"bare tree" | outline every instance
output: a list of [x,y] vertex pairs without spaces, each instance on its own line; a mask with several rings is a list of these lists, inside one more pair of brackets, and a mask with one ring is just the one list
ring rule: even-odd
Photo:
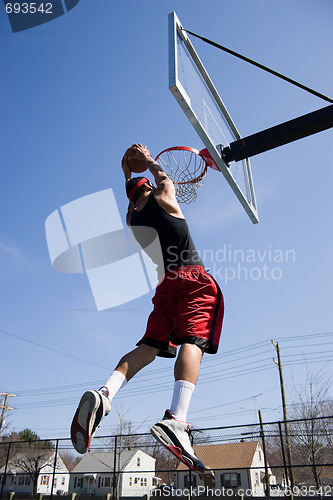
[[34,449],[27,449],[23,452],[18,454],[10,461],[10,466],[18,469],[23,474],[27,475],[31,478],[33,486],[33,496],[37,493],[38,480],[40,473],[44,468],[49,466],[53,467],[53,462],[52,457],[54,454],[54,452],[49,450],[32,448]]
[[18,469],[18,474],[27,475],[32,479],[34,495],[36,492],[39,473],[44,468],[49,465],[53,466],[53,463],[49,463],[52,455],[54,456],[54,446],[52,442],[48,440],[41,440],[37,434],[29,429],[27,429],[17,432],[13,432],[1,439],[1,448],[8,450],[9,443],[10,445],[10,454],[8,466]]
[[142,424],[136,428],[134,428],[133,424],[130,420],[126,420],[122,407],[121,406],[119,410],[116,406],[117,415],[118,413],[119,423],[116,430],[117,440],[117,451],[119,458],[121,453],[125,450],[129,450],[133,448],[138,440],[140,435],[137,434],[138,431],[142,425]]
[[74,468],[81,460],[81,458],[76,456],[72,453],[70,451],[62,450],[59,454],[64,463],[70,473]]
[[288,483],[288,473],[286,469],[286,461],[285,448],[284,437],[282,433],[282,427],[277,423],[272,425],[269,430],[269,435],[266,439],[266,447],[268,458],[268,462],[273,471],[274,476],[276,476],[278,484],[285,485]]
[[325,464],[326,457],[333,452],[332,444],[333,424],[332,413],[325,413],[332,408],[332,401],[329,397],[330,380],[321,374],[315,374],[308,371],[305,388],[299,389],[294,388],[294,395],[292,399],[293,403],[289,412],[289,419],[298,419],[298,421],[291,423],[291,435],[293,455],[293,460],[295,464],[308,465],[308,467],[300,468],[296,468],[295,473],[298,477],[298,481],[304,482],[308,484],[314,484],[318,490],[322,483],[323,469],[322,464]]
[[10,444],[10,456],[12,457],[16,454],[22,450],[24,450],[28,447],[32,448],[37,447],[42,448],[46,450],[50,450],[54,448],[54,446],[52,442],[48,440],[41,440],[37,434],[29,429],[25,429],[18,432],[12,432],[9,434],[2,436],[0,440],[0,466],[3,466],[5,464],[7,457],[8,447]]
[[156,476],[160,478],[162,482],[171,485],[174,480],[174,474],[177,467],[179,463],[179,459],[172,454],[164,447],[156,441],[153,437],[148,435],[146,438],[146,449],[148,454],[152,456],[156,459]]

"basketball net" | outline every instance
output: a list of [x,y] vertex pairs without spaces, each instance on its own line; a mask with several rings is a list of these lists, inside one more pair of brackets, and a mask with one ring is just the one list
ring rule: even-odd
[[207,167],[217,168],[212,158],[206,149],[200,151],[190,147],[176,146],[162,151],[155,159],[174,184],[178,202],[183,203],[192,203],[197,197],[197,190],[199,186],[203,184],[203,180],[207,172]]

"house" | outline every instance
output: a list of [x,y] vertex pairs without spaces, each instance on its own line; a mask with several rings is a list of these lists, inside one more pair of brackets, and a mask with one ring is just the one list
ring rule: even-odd
[[[63,495],[68,493],[69,479],[69,472],[59,454],[57,454],[56,465],[54,470],[55,454],[55,450],[44,450],[32,449],[17,454],[8,461],[6,472],[6,480],[4,484],[4,492],[12,492],[26,494],[43,494],[50,495],[53,481],[53,494],[61,494]],[[0,470],[0,477],[2,482],[5,471],[5,465]]]
[[[176,491],[192,489],[192,494],[211,496],[213,492],[218,496],[222,496],[225,490],[234,491],[233,495],[261,496],[265,496],[265,470],[264,455],[260,443],[256,441],[250,442],[245,442],[216,444],[201,446],[193,446],[197,455],[204,464],[214,472],[214,480],[208,475],[205,476],[197,472],[192,472],[189,475],[189,470],[184,464],[180,463],[176,471],[174,487]],[[271,471],[268,466],[269,484],[276,484],[276,477],[271,475]]]
[[[128,450],[120,452],[122,454],[116,456],[116,475],[114,472],[115,464],[115,457],[113,452],[89,452],[84,457],[71,472],[70,479],[69,492],[74,493],[88,495],[96,495],[100,496],[108,493],[112,493],[114,487],[117,489],[119,496],[136,496],[149,495],[153,489],[157,486],[159,480],[155,476],[155,459],[141,450]],[[121,474],[117,474],[118,470]]]

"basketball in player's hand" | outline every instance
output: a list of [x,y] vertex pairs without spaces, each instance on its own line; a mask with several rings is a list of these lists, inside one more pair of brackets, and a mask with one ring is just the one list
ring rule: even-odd
[[135,148],[132,147],[127,149],[125,153],[124,157],[131,172],[136,173],[141,173],[147,170],[147,163],[145,159],[143,157]]

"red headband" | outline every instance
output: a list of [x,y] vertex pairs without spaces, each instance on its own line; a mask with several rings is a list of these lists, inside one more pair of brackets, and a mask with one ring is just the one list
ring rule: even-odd
[[129,200],[131,201],[134,195],[141,186],[147,182],[150,182],[149,179],[145,178],[143,178],[136,184],[135,184],[131,190],[128,195]]

